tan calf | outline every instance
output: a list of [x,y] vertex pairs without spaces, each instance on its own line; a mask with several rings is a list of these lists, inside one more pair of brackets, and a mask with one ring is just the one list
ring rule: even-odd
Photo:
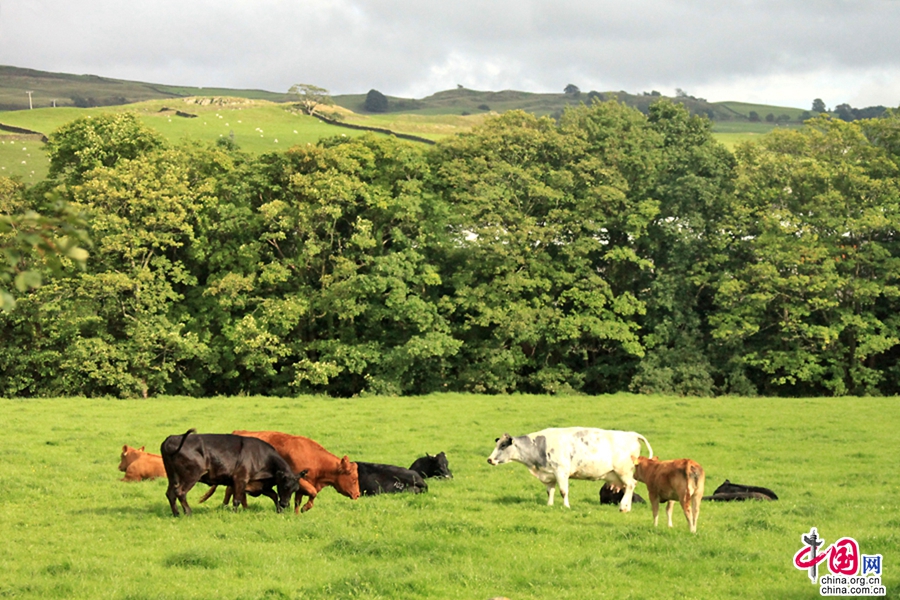
[[160,477],[166,477],[166,472],[161,455],[149,453],[144,451],[144,446],[137,449],[124,444],[122,449],[121,458],[119,466],[119,470],[125,472],[125,477],[121,481],[141,481],[145,479],[152,479]]
[[680,502],[692,533],[696,533],[699,511],[705,483],[705,474],[701,466],[691,459],[679,459],[659,462],[658,458],[634,457],[635,479],[646,484],[653,512],[654,526],[658,526],[659,500],[667,501],[666,511],[668,519],[668,526],[673,527],[672,514],[675,501]]

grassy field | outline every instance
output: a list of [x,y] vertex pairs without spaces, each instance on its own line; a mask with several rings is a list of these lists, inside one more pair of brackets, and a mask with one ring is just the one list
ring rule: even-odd
[[17,177],[27,184],[37,183],[46,177],[49,164],[44,148],[44,143],[35,139],[31,139],[27,136],[11,135],[5,136],[0,134],[0,176]]
[[[320,138],[340,135],[353,136],[362,135],[361,131],[329,125],[319,120],[287,110],[285,105],[262,100],[219,97],[205,98],[151,100],[126,106],[83,109],[66,107],[0,112],[0,123],[49,135],[62,125],[80,117],[125,110],[137,113],[148,126],[158,131],[174,142],[189,139],[211,141],[231,136],[241,149],[254,154],[283,150],[297,144],[316,143]],[[396,113],[370,115],[355,113],[339,108],[332,108],[325,111],[340,111],[346,123],[380,128],[436,140],[467,131],[483,122],[490,114],[485,112],[464,116],[457,114]],[[34,183],[46,177],[47,161],[41,142],[18,135],[0,133],[0,175],[19,177],[27,183]],[[714,124],[714,136],[729,148],[742,141],[750,140],[772,129],[774,125],[763,123],[723,122]]]
[[[899,597],[900,508],[895,449],[900,416],[895,399],[692,399],[623,395],[591,397],[435,395],[409,398],[165,398],[141,401],[103,399],[0,400],[6,430],[0,465],[0,562],[0,598],[402,598],[485,599],[501,595],[517,600],[528,598],[814,598],[819,590],[791,562],[802,535],[815,525],[828,545],[841,536],[855,537],[863,554],[882,554],[888,597]],[[165,480],[125,484],[116,468],[123,443],[156,449],[165,437],[191,428],[204,432],[226,432],[237,428],[274,429],[312,437],[340,456],[407,466],[422,453],[446,451],[455,479],[431,482],[428,494],[379,496],[351,501],[326,488],[308,514],[278,514],[269,499],[250,499],[250,510],[236,512],[220,506],[222,492],[205,505],[196,504],[206,487],[201,484],[187,496],[195,510],[193,518],[172,518],[165,496]],[[568,424],[641,431],[661,458],[692,457],[706,468],[708,494],[725,479],[773,488],[781,500],[769,503],[703,503],[698,534],[692,536],[678,510],[674,528],[653,528],[649,506],[639,505],[628,515],[598,503],[599,483],[576,481],[570,487],[572,509],[546,506],[543,486],[518,463],[492,467],[485,463],[497,436]]]

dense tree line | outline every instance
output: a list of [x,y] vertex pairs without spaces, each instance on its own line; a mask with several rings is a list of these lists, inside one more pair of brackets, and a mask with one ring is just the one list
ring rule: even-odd
[[[42,272],[42,286],[17,292],[15,306],[0,313],[0,394],[8,396],[87,395],[116,396],[327,393],[331,395],[428,393],[432,391],[602,393],[624,390],[698,395],[737,394],[799,395],[897,394],[900,371],[900,114],[851,123],[820,116],[801,130],[779,130],[731,153],[713,139],[708,122],[679,105],[662,99],[645,114],[614,101],[569,109],[558,121],[511,111],[472,131],[427,148],[383,137],[339,138],[255,158],[230,145],[170,144],[127,113],[76,120],[54,133],[50,141],[51,177],[30,189],[0,178],[0,215],[40,213],[62,198],[69,214],[81,213],[91,245],[84,264],[50,253],[16,254],[21,272]],[[13,247],[17,232],[0,229],[0,248]]]

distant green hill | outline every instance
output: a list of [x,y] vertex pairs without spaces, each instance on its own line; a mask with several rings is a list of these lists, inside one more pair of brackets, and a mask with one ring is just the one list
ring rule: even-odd
[[[387,113],[415,113],[425,115],[452,114],[461,115],[472,115],[490,112],[501,112],[518,109],[540,115],[559,115],[567,106],[576,106],[582,103],[589,104],[596,98],[601,100],[616,99],[645,113],[650,105],[661,98],[661,94],[631,94],[625,91],[611,92],[581,92],[577,94],[553,93],[533,93],[509,90],[497,92],[470,90],[462,87],[452,90],[443,91],[421,99],[400,98],[388,96]],[[747,115],[724,105],[729,103],[710,103],[703,99],[690,96],[679,96],[672,100],[682,103],[694,114],[698,114],[716,121],[747,121]],[[366,94],[334,95],[335,103],[358,114],[373,114],[365,109]],[[800,109],[791,109],[799,113]]]
[[9,66],[0,66],[0,111],[30,109],[28,91],[32,91],[30,103],[32,108],[59,107],[92,107],[120,105],[156,99],[166,99],[196,96],[227,96],[283,102],[289,100],[286,93],[279,94],[260,90],[235,90],[163,85],[113,79],[90,75],[77,75],[47,72]]
[[[150,100],[206,96],[220,96],[284,102],[291,100],[289,94],[257,90],[179,86],[119,80],[92,75],[77,75],[47,72],[10,66],[0,66],[0,111],[29,109],[29,96],[25,93],[31,91],[31,104],[34,108],[57,107],[93,107],[123,105]],[[421,99],[404,98],[388,96],[387,114],[448,115],[466,116],[519,109],[539,115],[558,115],[568,106],[591,102],[594,98],[607,99],[614,98],[645,113],[650,104],[662,97],[658,92],[633,94],[624,91],[582,92],[576,94],[554,93],[536,93],[508,90],[496,92],[458,88],[439,92]],[[737,102],[708,102],[704,99],[680,94],[674,101],[682,103],[694,114],[705,116],[716,122],[748,122],[750,111],[755,111],[763,121],[770,112],[775,118],[787,115],[796,123],[803,109],[755,105]],[[332,97],[336,104],[360,115],[376,115],[364,109],[366,94],[345,94]]]
[[[41,139],[63,124],[81,116],[109,110],[130,110],[138,113],[147,124],[171,139],[194,139],[211,141],[227,136],[245,150],[256,153],[276,150],[300,143],[311,143],[330,135],[359,135],[363,133],[297,114],[287,94],[255,90],[174,86],[118,80],[91,75],[72,75],[0,66],[0,125],[7,129],[0,132],[0,175],[15,175],[31,183],[46,176],[47,164]],[[559,115],[568,106],[615,98],[644,112],[661,97],[658,93],[632,95],[625,92],[535,93],[508,90],[492,92],[460,88],[439,92],[421,99],[388,97],[387,112],[377,113],[365,111],[366,94],[334,95],[335,106],[321,111],[348,125],[368,127],[435,140],[472,129],[489,115],[519,109],[539,115]],[[734,102],[712,103],[683,94],[673,100],[683,103],[693,113],[712,118],[717,137],[729,147],[779,126],[797,126],[805,110]],[[760,122],[750,122],[751,111],[759,115]],[[31,91],[32,111],[26,91]],[[765,121],[771,113],[774,122]]]

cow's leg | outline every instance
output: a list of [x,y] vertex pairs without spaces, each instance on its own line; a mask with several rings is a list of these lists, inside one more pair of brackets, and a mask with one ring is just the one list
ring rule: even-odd
[[666,506],[666,513],[667,515],[668,527],[673,527],[672,517],[675,501],[673,500],[668,500]]
[[233,506],[236,511],[239,505],[246,509],[248,508],[246,497],[246,482],[239,478],[235,478],[233,486]]
[[[309,482],[302,478],[298,481],[300,488],[295,495],[295,514],[301,512],[305,512],[311,509],[314,501],[317,496],[319,490]],[[310,498],[300,510],[299,506],[303,496],[307,496]]]
[[700,504],[702,499],[702,493],[698,489],[691,498],[692,533],[696,533],[698,519],[699,517]]
[[[192,511],[186,500],[187,493],[193,488],[196,482],[183,483],[183,482],[176,485],[172,492],[180,503],[185,515],[190,517]],[[174,500],[170,498],[170,505],[172,506],[174,514],[177,516],[177,511],[174,506]],[[169,495],[167,489],[167,496]]]
[[634,478],[633,471],[622,473],[616,473],[621,482],[624,489],[622,500],[620,502],[620,512],[629,512],[632,507],[632,502],[634,490],[637,482]]
[[659,497],[655,494],[649,492],[649,497],[651,505],[652,510],[654,527],[658,527],[659,503]]
[[177,495],[175,489],[177,484],[174,483],[170,480],[169,484],[166,491],[166,496],[170,504],[170,507],[175,517],[180,516],[176,505],[176,499]]
[[223,501],[223,505],[227,506],[230,502],[233,496],[233,490],[232,486],[226,486],[225,496]]
[[682,509],[688,524],[692,533],[695,529],[691,509],[691,502],[690,497],[685,495],[681,498],[680,503]]
[[279,505],[279,499],[277,494],[272,487],[266,487],[261,490],[261,494],[272,499],[275,504],[276,510],[277,512],[281,512],[282,509]]
[[569,483],[568,474],[558,474],[558,484],[560,493],[563,499],[564,506],[567,508],[570,508],[568,483]]
[[547,501],[548,506],[552,506],[554,502],[554,498],[556,486],[556,482],[552,482],[548,483],[545,483],[548,499],[548,503]]

